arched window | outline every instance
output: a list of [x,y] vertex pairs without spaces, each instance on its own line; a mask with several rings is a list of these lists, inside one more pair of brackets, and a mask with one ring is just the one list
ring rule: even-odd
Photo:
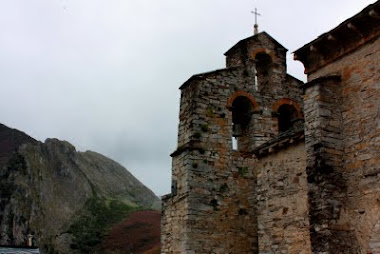
[[278,116],[278,124],[279,132],[284,132],[288,130],[293,127],[295,120],[297,120],[297,116],[298,114],[296,108],[292,105],[288,104],[284,104],[279,107],[277,112]]
[[253,112],[252,102],[247,97],[243,96],[239,96],[232,102],[232,111],[233,133],[233,143],[237,141],[237,147],[232,147],[240,151],[247,149],[249,146],[250,141],[249,138],[249,130]]

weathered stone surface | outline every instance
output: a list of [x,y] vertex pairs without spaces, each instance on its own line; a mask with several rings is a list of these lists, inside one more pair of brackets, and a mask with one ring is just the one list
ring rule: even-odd
[[[360,37],[354,31],[346,31],[347,26],[342,24],[328,33],[336,35],[339,46],[325,41],[323,52],[313,54],[323,55],[323,59],[309,55],[302,56],[311,46],[307,45],[296,52],[305,65],[308,76],[305,93],[305,108],[307,164],[310,216],[312,250],[317,253],[378,253],[377,224],[380,218],[379,210],[380,190],[379,186],[380,160],[380,147],[379,143],[380,127],[379,117],[380,107],[380,38],[380,26],[378,20],[368,13],[374,10],[379,11],[380,5],[379,1],[368,7],[345,23],[352,22],[359,24],[358,28],[362,31]],[[310,43],[319,48],[325,37],[321,37]]]
[[[257,204],[259,201],[257,196],[259,164],[253,150],[278,134],[278,110],[283,105],[291,105],[297,108],[295,118],[302,117],[302,82],[286,74],[285,56],[287,50],[265,33],[255,36],[236,46],[240,51],[227,53],[227,64],[229,68],[194,76],[187,81],[182,87],[178,141],[178,149],[173,154],[173,181],[176,195],[165,196],[163,202],[162,237],[162,253],[257,253],[259,245]],[[247,118],[245,134],[238,137],[238,149],[232,148],[233,124],[238,120]],[[262,62],[255,57],[259,53],[270,55],[271,61],[266,65],[268,73],[261,73],[255,87],[255,71]],[[235,117],[234,107],[240,107],[234,101],[241,100],[249,105],[249,114]],[[291,248],[300,242],[294,240],[294,244],[290,243],[286,246]],[[241,55],[242,46],[247,51],[245,55]],[[304,210],[298,214],[305,217]],[[237,56],[241,60],[234,60]],[[298,223],[294,230],[298,228]]]
[[257,218],[259,225],[259,253],[275,253],[279,252],[286,253],[311,253],[310,243],[308,210],[307,191],[307,179],[305,170],[306,164],[306,155],[303,142],[288,147],[287,149],[276,153],[272,153],[265,157],[261,158],[257,166],[258,171],[257,176]]
[[[286,50],[265,32],[242,40],[226,52],[227,69],[196,75],[189,79],[181,88],[181,104],[177,151],[173,153],[173,181],[178,191],[164,198],[162,228],[162,253],[169,253],[335,253],[356,253],[367,254],[380,253],[380,124],[379,120],[380,112],[380,24],[377,16],[369,14],[380,13],[380,0],[341,25],[295,52],[295,57],[304,63],[309,82],[303,86],[304,96],[300,90],[301,82],[286,74],[285,56]],[[354,31],[346,25],[350,22],[357,24],[361,31]],[[233,150],[233,136],[237,138],[238,148]],[[304,131],[300,127],[304,119]]]

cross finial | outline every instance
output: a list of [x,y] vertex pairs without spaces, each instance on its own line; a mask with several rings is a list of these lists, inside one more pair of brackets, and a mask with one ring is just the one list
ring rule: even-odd
[[254,33],[255,35],[258,34],[258,29],[257,16],[261,16],[261,14],[257,12],[257,8],[255,8],[255,11],[251,11],[251,13],[255,15],[255,20],[254,29]]

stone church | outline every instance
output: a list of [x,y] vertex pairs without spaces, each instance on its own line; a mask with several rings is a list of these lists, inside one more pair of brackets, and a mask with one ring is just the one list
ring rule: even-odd
[[286,48],[265,32],[258,33],[256,26],[254,35],[240,41],[226,52],[226,68],[193,76],[182,85],[177,149],[172,153],[172,192],[163,197],[162,236],[162,253],[267,253],[352,253],[371,254],[380,253],[380,31],[380,0],[294,52],[294,58],[304,63],[307,84],[286,73]]

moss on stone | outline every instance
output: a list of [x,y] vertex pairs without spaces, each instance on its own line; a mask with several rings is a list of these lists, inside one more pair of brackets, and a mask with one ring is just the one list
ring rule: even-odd
[[248,173],[248,167],[238,167],[238,171],[240,176],[245,177]]
[[209,130],[209,128],[207,124],[203,124],[202,126],[201,124],[201,130],[204,132],[208,132]]

